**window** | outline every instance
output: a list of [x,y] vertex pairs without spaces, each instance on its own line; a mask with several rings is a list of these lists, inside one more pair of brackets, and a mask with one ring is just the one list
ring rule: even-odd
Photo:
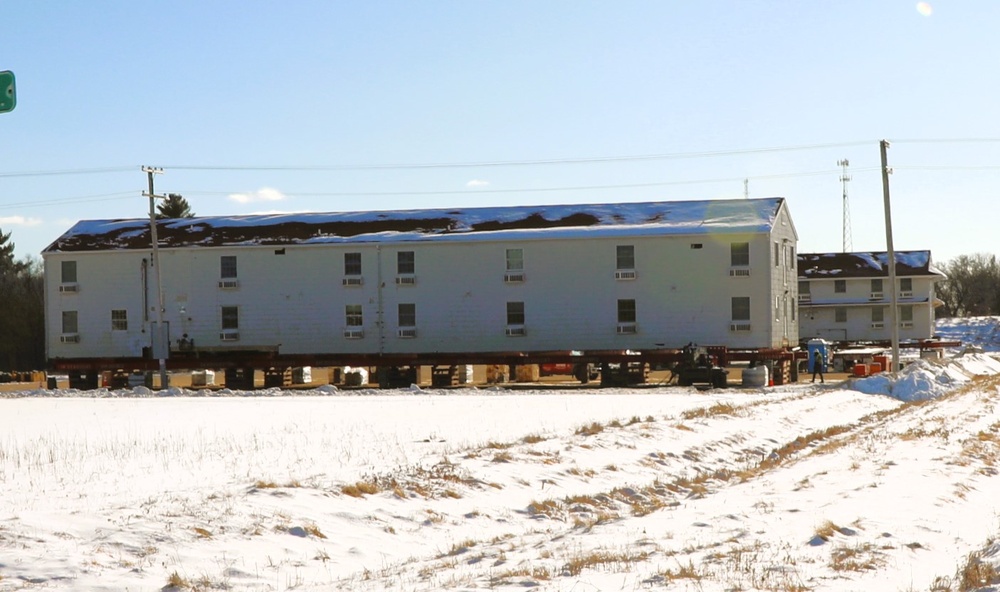
[[618,323],[635,323],[637,318],[636,311],[636,301],[633,299],[619,299],[617,302],[617,313]]
[[906,292],[912,292],[913,287],[912,286],[912,278],[900,278],[900,290]]
[[750,266],[749,242],[735,242],[731,244],[731,266],[735,267],[740,266]]
[[834,309],[835,317],[835,322],[840,323],[847,323],[847,307],[838,307]]
[[840,279],[834,281],[834,289],[835,293],[846,293],[846,280]]
[[807,295],[811,294],[810,289],[810,281],[798,281],[798,291],[800,295]]
[[415,303],[398,303],[398,327],[415,327],[416,325]]
[[77,261],[61,261],[61,283],[77,283]]
[[78,332],[78,311],[62,311],[62,333],[67,334],[74,334]]
[[884,322],[884,307],[878,306],[871,308],[871,319],[873,323],[879,323]]
[[128,327],[127,318],[127,310],[112,309],[111,312],[111,327],[112,331],[127,331]]
[[900,321],[904,323],[908,322],[912,324],[913,318],[913,306],[909,305],[899,306],[900,317]]
[[618,245],[616,248],[616,269],[621,270],[631,270],[635,269],[635,251],[633,245]]
[[412,251],[402,251],[397,253],[397,274],[415,274],[415,253]]
[[876,293],[881,293],[883,289],[883,279],[871,279],[871,292]]
[[220,277],[224,279],[230,279],[237,278],[237,256],[222,256],[220,260]]
[[221,329],[225,331],[228,330],[239,330],[239,308],[236,306],[221,306]]
[[691,249],[701,249],[703,248],[703,244],[701,243],[691,243],[690,246]]
[[506,249],[506,271],[520,271],[524,269],[523,264],[523,250],[518,248],[519,249]]
[[524,302],[507,302],[506,305],[507,325],[525,325],[525,313]]
[[358,276],[362,275],[361,253],[358,252],[344,253],[344,275],[351,276]]
[[345,313],[346,325],[349,327],[359,327],[363,326],[363,314],[362,305],[358,304],[348,304],[345,308]]
[[780,266],[781,247],[779,242],[774,242],[773,255],[775,268]]
[[750,321],[750,297],[733,297],[731,301],[731,321]]

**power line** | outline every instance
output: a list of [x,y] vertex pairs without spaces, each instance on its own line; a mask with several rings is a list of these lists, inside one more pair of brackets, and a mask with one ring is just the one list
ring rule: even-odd
[[43,171],[2,172],[0,172],[0,178],[29,177],[77,175],[114,173],[125,172],[134,172],[136,167],[131,166],[123,167],[109,167],[85,169],[62,169]]

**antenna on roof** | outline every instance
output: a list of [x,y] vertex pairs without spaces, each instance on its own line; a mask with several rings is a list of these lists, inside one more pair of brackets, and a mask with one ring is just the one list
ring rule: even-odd
[[849,165],[848,159],[838,160],[837,164],[842,167],[843,172],[839,180],[842,182],[843,200],[843,252],[850,252],[852,249],[852,241],[850,223],[850,217],[847,184],[852,178],[847,173],[847,169]]

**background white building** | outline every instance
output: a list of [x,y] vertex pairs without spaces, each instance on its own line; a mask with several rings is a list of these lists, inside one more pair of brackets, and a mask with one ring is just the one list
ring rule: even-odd
[[935,283],[945,279],[945,275],[933,266],[930,251],[896,251],[896,287],[889,285],[887,252],[800,254],[798,263],[799,273],[798,298],[801,322],[800,333],[803,338],[818,337],[836,341],[887,341],[891,339],[890,308],[891,290],[897,290],[899,337],[903,340],[929,339],[934,336]]

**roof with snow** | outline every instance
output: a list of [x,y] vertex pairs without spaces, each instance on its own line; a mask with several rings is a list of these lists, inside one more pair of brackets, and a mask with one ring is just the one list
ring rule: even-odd
[[[854,252],[852,253],[825,253],[811,254],[799,253],[798,258],[798,278],[809,280],[816,279],[840,279],[874,277],[888,277],[888,252]],[[896,269],[896,277],[937,275],[944,279],[944,274],[932,265],[930,251],[895,251]]]
[[[767,233],[773,228],[785,198],[775,198],[597,204],[528,206],[335,213],[302,213],[161,219],[156,222],[160,248],[207,247],[246,245],[292,245],[355,242],[395,242],[433,240],[496,240],[512,238],[530,238],[737,233]],[[149,248],[151,244],[149,218],[79,221],[42,252],[67,252]]]

